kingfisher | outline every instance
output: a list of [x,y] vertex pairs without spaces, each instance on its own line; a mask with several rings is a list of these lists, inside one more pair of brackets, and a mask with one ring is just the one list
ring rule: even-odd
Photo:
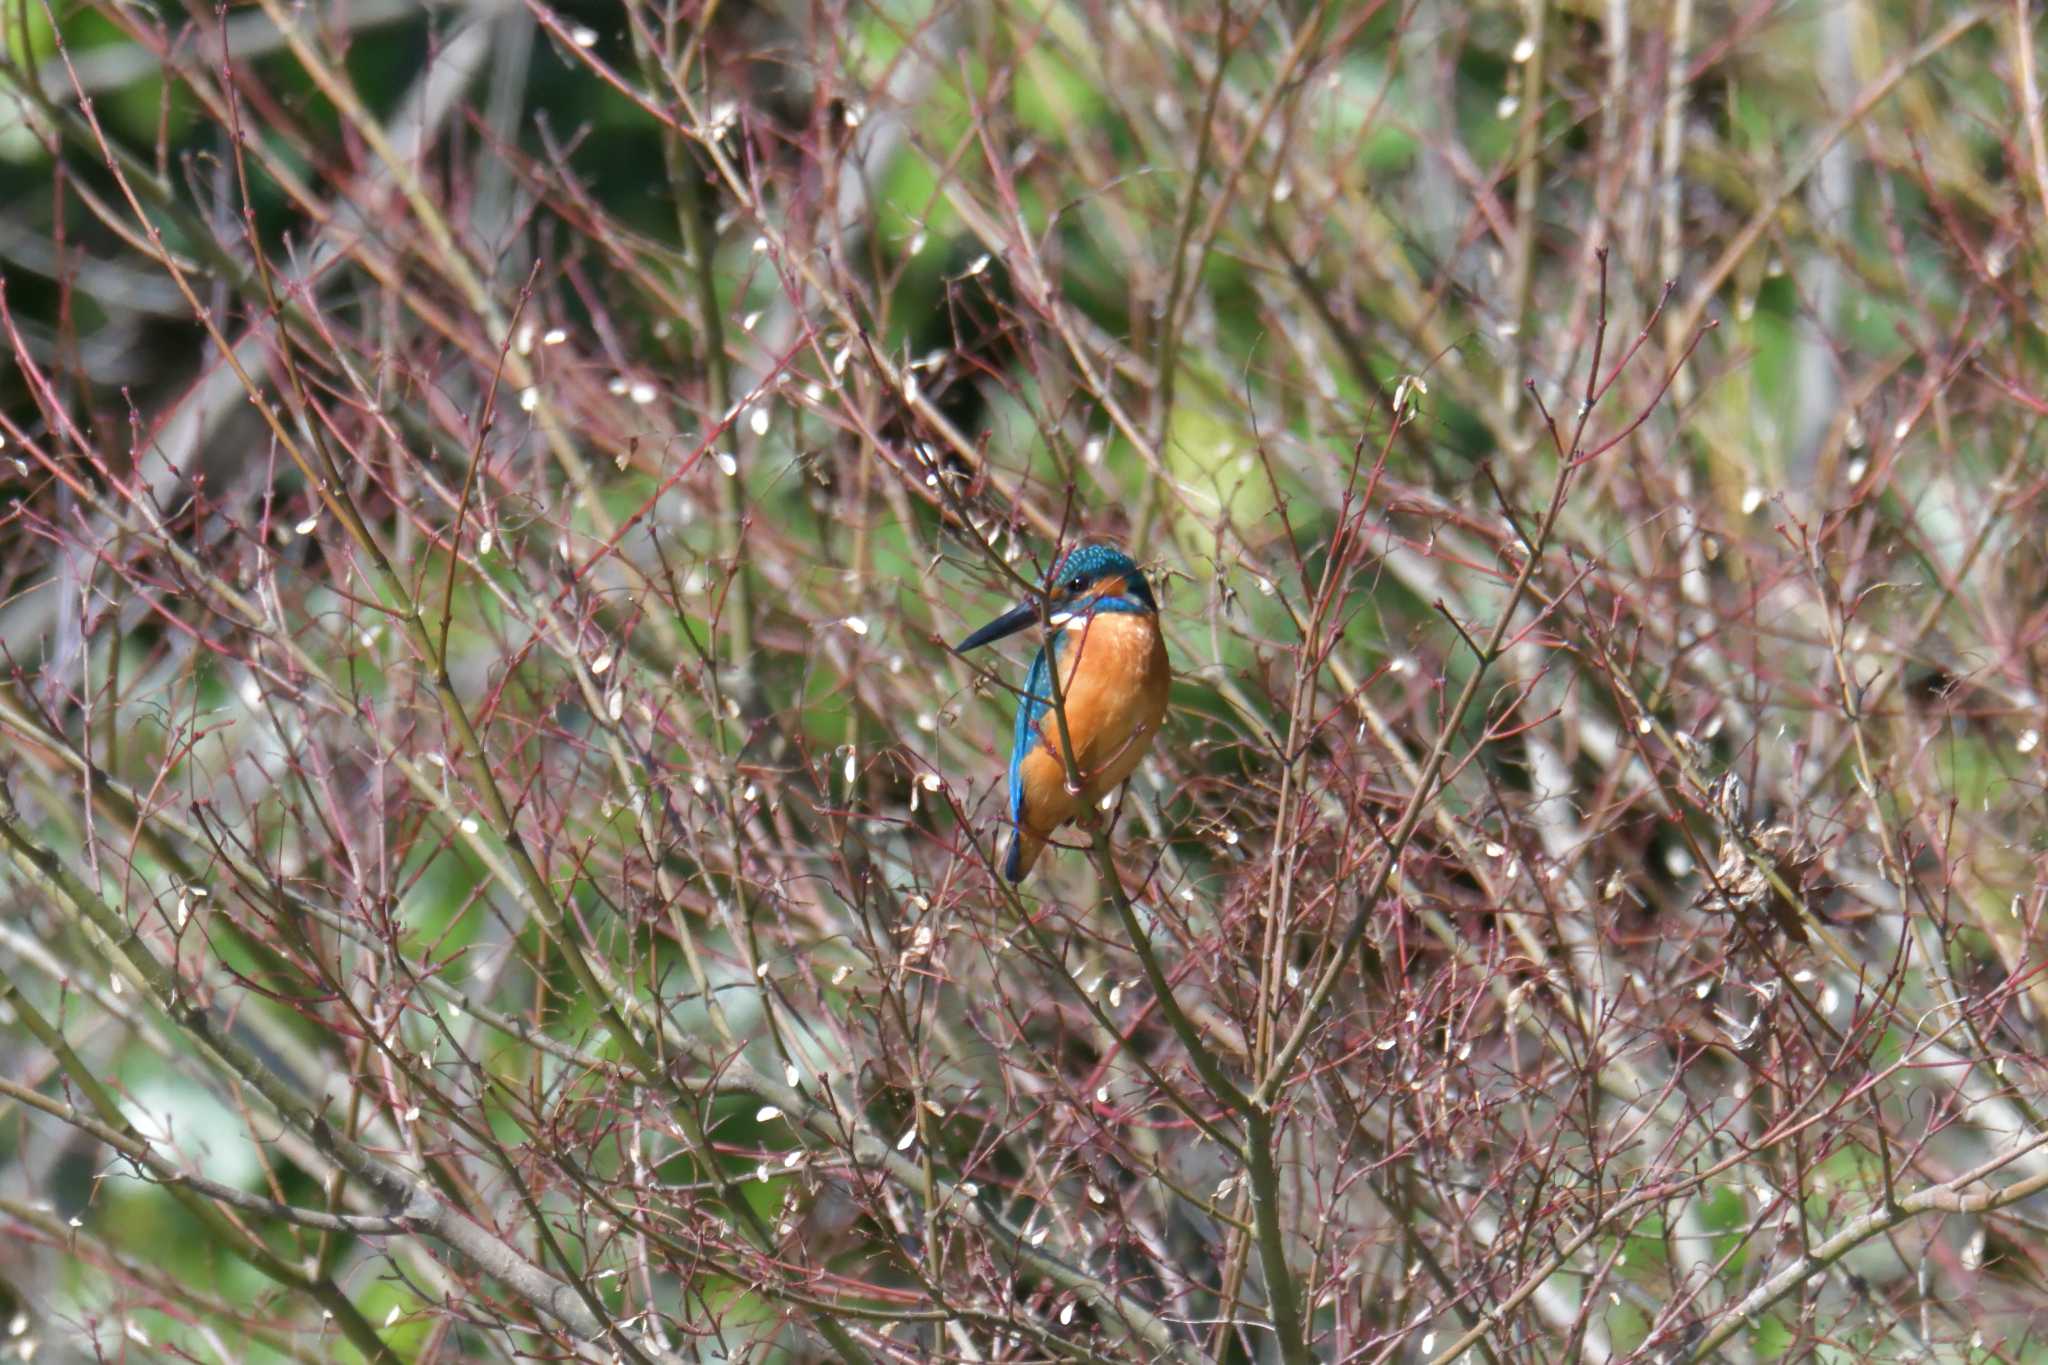
[[[1041,620],[1041,605],[1050,636],[1034,657],[1016,713],[1008,774],[1009,842],[1001,871],[1012,884],[1028,874],[1053,832],[1127,779],[1148,751],[1167,711],[1171,672],[1154,599],[1143,574],[1125,553],[1111,546],[1086,543],[1063,557],[1045,592],[1036,594],[964,638],[954,649],[960,655],[1023,630]],[[1059,664],[1058,691],[1081,789],[1070,787],[1051,681],[1052,662]]]

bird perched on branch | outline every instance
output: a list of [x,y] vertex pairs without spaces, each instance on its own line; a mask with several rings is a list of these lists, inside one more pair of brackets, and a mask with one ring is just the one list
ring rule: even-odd
[[[1014,884],[1029,872],[1052,833],[1127,779],[1147,752],[1166,714],[1171,675],[1155,602],[1143,574],[1125,553],[1107,545],[1082,545],[1062,559],[1048,587],[961,640],[954,651],[963,654],[1044,621],[1050,636],[1033,661],[1017,710],[1009,769],[1009,818],[1012,830],[1002,874]],[[1062,713],[1079,789],[1070,779],[1060,722]],[[1056,692],[1051,661],[1058,663]]]

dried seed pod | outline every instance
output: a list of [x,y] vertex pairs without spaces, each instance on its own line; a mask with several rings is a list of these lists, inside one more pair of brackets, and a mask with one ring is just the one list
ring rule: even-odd
[[1768,913],[1786,936],[1803,945],[1809,940],[1800,918],[1820,857],[1818,848],[1788,825],[1759,823],[1754,825],[1731,824],[1723,836],[1718,859],[1696,901],[1698,908],[1716,912],[1743,914]]

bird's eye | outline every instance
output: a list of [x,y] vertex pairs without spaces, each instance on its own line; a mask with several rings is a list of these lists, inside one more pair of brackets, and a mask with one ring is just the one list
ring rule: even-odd
[[1067,588],[1069,592],[1078,593],[1086,587],[1086,578],[1081,575],[1076,575],[1067,582]]

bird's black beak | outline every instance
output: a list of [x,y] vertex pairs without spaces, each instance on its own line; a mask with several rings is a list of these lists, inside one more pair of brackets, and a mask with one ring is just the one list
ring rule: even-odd
[[955,653],[962,654],[1016,633],[1038,621],[1038,608],[1035,602],[1028,601],[1011,609],[972,633],[954,646]]

